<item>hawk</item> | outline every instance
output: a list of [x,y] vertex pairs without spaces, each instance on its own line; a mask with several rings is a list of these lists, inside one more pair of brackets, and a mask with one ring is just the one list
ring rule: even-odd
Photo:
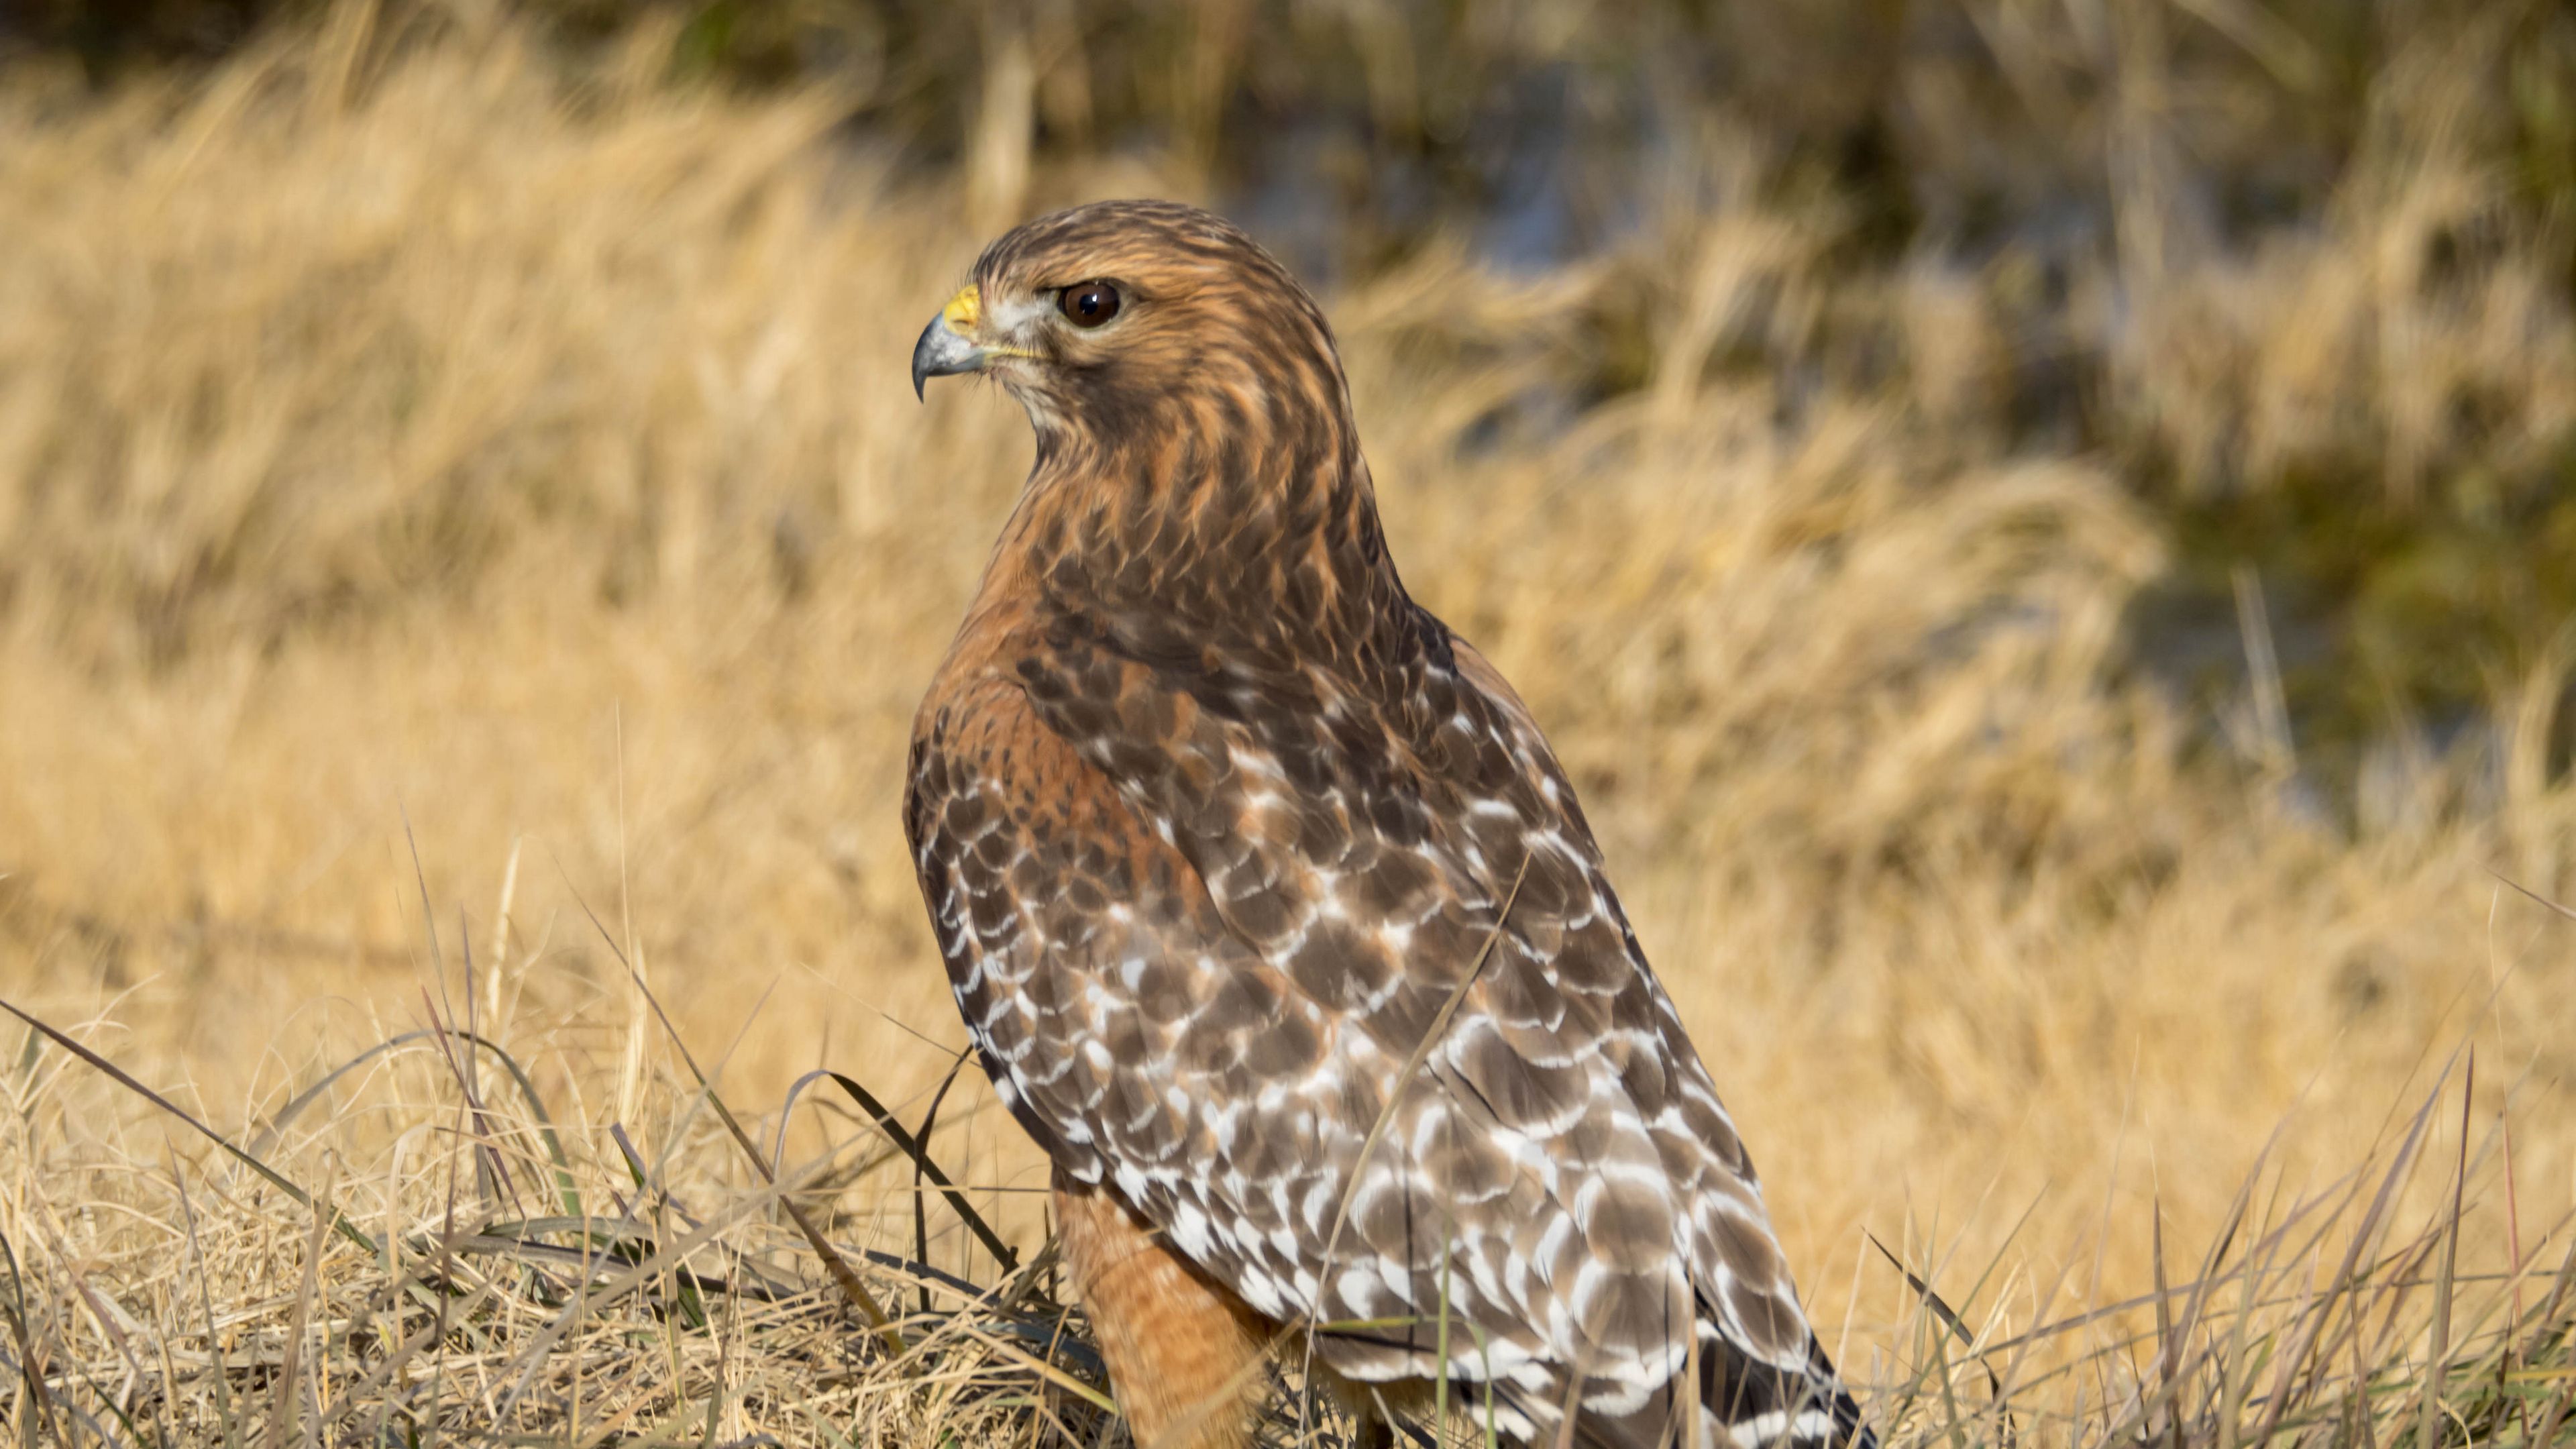
[[1327,318],[1297,280],[1233,224],[1191,206],[1145,201],[1091,205],[1033,220],[993,242],[914,350],[913,378],[983,372],[1021,402],[1036,432],[1036,460],[914,726],[905,811],[906,832],[958,1006],[999,1098],[1048,1154],[1065,1255],[1136,1440],[1149,1449],[1245,1445],[1268,1384],[1265,1355],[1287,1345],[1352,1398],[1374,1439],[1445,1380],[1447,1401],[1516,1442],[1630,1448],[1871,1443],[1802,1313],[1742,1141],[1622,912],[1572,787],[1529,712],[1494,666],[1409,596],[1390,557]]

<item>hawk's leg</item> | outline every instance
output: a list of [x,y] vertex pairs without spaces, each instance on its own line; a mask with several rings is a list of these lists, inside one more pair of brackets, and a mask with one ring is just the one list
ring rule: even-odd
[[1265,1323],[1235,1296],[1202,1275],[1108,1192],[1074,1182],[1059,1171],[1052,1186],[1063,1250],[1073,1284],[1093,1325],[1121,1412],[1139,1449],[1241,1449],[1250,1444],[1256,1412],[1268,1388]]

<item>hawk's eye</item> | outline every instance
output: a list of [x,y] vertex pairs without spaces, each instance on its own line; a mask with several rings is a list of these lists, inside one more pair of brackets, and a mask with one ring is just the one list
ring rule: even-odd
[[1091,328],[1105,324],[1117,315],[1121,304],[1120,294],[1114,286],[1106,282],[1094,281],[1065,288],[1060,294],[1059,307],[1063,314],[1077,326]]

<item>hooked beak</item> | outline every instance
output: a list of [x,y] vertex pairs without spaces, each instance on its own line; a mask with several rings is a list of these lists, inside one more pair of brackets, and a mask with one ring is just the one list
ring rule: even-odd
[[960,291],[922,332],[912,355],[911,373],[918,400],[923,397],[927,378],[982,370],[992,354],[973,337],[980,315],[980,297],[977,285],[970,284]]

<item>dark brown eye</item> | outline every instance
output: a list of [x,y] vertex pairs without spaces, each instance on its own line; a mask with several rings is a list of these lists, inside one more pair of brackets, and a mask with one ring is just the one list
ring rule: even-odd
[[1095,281],[1065,288],[1060,294],[1059,305],[1063,314],[1078,327],[1093,328],[1105,324],[1117,315],[1121,305],[1120,294],[1113,285],[1102,281]]

